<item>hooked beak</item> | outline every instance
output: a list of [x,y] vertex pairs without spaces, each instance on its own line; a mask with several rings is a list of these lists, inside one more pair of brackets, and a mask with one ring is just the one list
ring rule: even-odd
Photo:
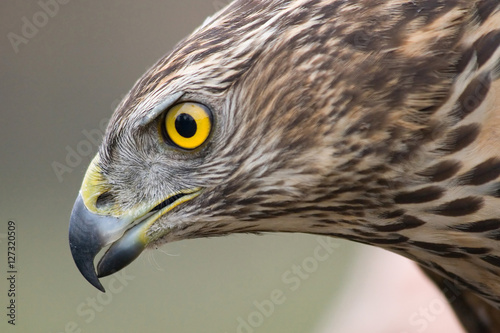
[[[195,197],[200,193],[200,188],[178,192],[169,195],[163,200],[151,203],[143,203],[126,211],[122,211],[118,203],[106,204],[101,207],[97,202],[99,197],[109,191],[109,186],[103,179],[99,166],[98,154],[91,163],[85,175],[81,189],[73,208],[70,219],[69,234],[70,249],[76,265],[84,277],[95,287],[101,291],[105,291],[99,279],[120,270],[136,259],[148,244],[164,235],[165,233],[153,236],[148,234],[148,230],[158,218],[178,205]],[[111,245],[100,260],[97,266],[97,273],[94,267],[94,259],[99,252],[111,243]]]

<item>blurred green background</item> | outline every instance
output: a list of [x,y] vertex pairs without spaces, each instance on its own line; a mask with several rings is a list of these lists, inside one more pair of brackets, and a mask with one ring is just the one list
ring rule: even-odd
[[[97,148],[83,133],[101,131],[103,119],[108,119],[117,103],[144,71],[227,1],[195,0],[173,1],[107,1],[103,2],[61,1],[56,8],[53,1],[6,1],[0,2],[0,106],[1,110],[0,255],[1,277],[6,276],[7,246],[7,221],[14,220],[17,225],[17,318],[15,328],[7,324],[6,307],[8,303],[6,277],[0,283],[0,331],[37,332],[237,332],[239,324],[238,317],[258,325],[256,332],[312,332],[326,311],[346,271],[343,266],[351,257],[350,244],[336,240],[340,247],[293,291],[281,276],[311,256],[318,243],[317,237],[302,235],[235,236],[215,239],[186,241],[167,245],[156,251],[145,253],[124,272],[130,279],[117,280],[113,276],[102,280],[108,292],[103,296],[82,278],[72,260],[67,241],[68,218],[85,170]],[[283,290],[286,300],[274,310],[272,316],[263,320],[256,314],[256,302],[268,301],[274,289]],[[66,160],[71,151],[76,151],[79,157]]]
[[[222,333],[331,332],[354,332],[351,328],[329,329],[329,320],[371,324],[378,320],[387,322],[399,318],[405,330],[373,329],[369,332],[416,332],[420,328],[409,321],[421,305],[428,306],[436,296],[427,296],[418,303],[410,303],[413,298],[393,287],[386,276],[384,290],[379,282],[367,267],[382,271],[374,258],[359,262],[357,253],[368,248],[340,240],[333,240],[334,247],[324,247],[325,240],[315,236],[282,234],[261,236],[241,235],[222,238],[184,241],[166,245],[156,251],[148,251],[121,273],[101,280],[108,293],[101,294],[83,279],[73,262],[67,241],[68,220],[86,168],[97,149],[95,140],[120,99],[147,68],[228,1],[196,0],[83,2],[63,0],[19,1],[5,0],[0,3],[0,134],[1,138],[0,215],[0,332],[218,332]],[[17,315],[15,327],[8,324],[7,224],[10,219],[16,222]],[[378,292],[377,296],[353,296],[360,287]],[[385,265],[382,272],[395,276],[402,265]],[[389,307],[391,290],[401,298]],[[410,305],[406,313],[397,312],[402,303]],[[406,284],[408,292],[419,293],[418,287]],[[372,308],[367,307],[363,300],[371,300]],[[445,317],[427,323],[429,327]],[[392,309],[383,316],[379,313]]]

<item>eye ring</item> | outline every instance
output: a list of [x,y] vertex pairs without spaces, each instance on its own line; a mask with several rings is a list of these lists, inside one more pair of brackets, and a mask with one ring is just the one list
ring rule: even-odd
[[213,118],[212,113],[209,108],[202,104],[194,102],[184,102],[175,105],[167,110],[161,124],[162,133],[166,141],[182,149],[191,150],[198,148],[207,140],[212,130]]

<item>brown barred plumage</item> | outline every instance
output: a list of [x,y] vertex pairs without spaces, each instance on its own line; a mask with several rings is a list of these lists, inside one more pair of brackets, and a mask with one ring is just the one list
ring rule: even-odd
[[[452,304],[470,332],[497,332],[500,326],[500,140],[500,0],[294,0],[238,0],[216,14],[159,61],[135,85],[113,115],[98,155],[90,167],[72,215],[70,241],[76,263],[88,280],[101,289],[91,262],[100,247],[115,242],[98,266],[99,276],[107,275],[129,263],[146,246],[185,239],[248,232],[301,232],[335,236],[384,248],[417,261],[439,285],[450,281],[462,289],[462,297]],[[188,151],[176,148],[158,132],[169,106],[188,101],[201,103],[213,112],[213,128],[207,141],[198,148]],[[147,216],[133,231],[124,232],[142,216]],[[160,211],[154,219],[144,214]],[[90,242],[84,231],[98,239]]]

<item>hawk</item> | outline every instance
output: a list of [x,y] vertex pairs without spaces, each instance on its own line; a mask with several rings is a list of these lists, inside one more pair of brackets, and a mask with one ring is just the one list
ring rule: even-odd
[[[97,277],[109,275],[133,261],[145,248],[185,239],[226,235],[234,233],[296,232],[333,236],[380,247],[416,261],[438,285],[455,284],[462,292],[451,303],[469,332],[496,332],[500,331],[500,104],[500,2],[496,0],[236,0],[209,19],[143,75],[114,112],[98,152],[88,168],[71,215],[69,235],[71,252],[80,271],[91,284],[104,291]],[[93,261],[98,252],[109,247],[94,270]]]

